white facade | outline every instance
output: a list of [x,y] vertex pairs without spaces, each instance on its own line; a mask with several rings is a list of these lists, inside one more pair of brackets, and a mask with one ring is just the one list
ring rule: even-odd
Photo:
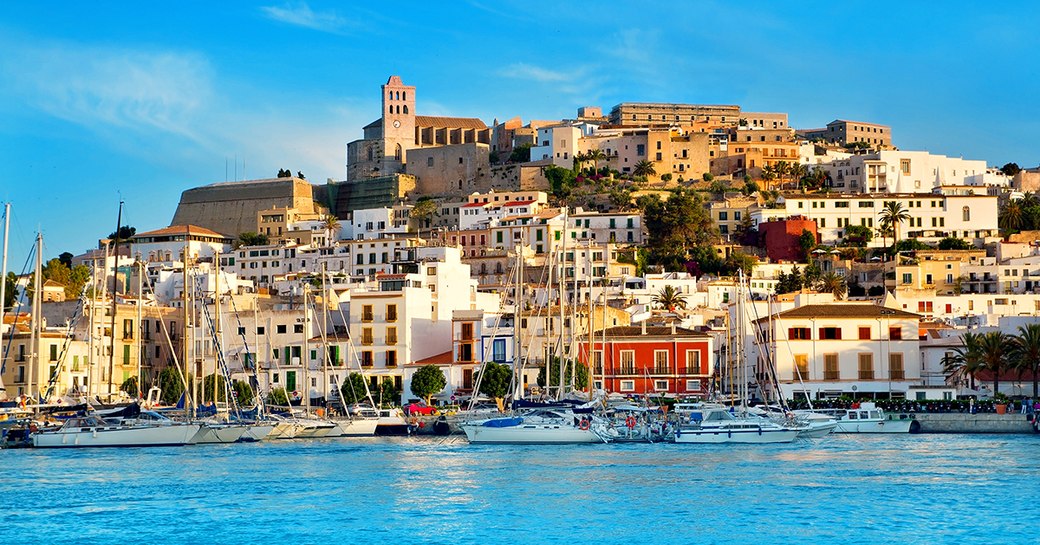
[[946,186],[973,186],[980,187],[991,186],[1008,187],[1010,181],[1006,176],[996,174],[981,160],[969,160],[932,154],[922,151],[901,151],[893,150],[853,156],[821,164],[831,176],[833,187],[847,192],[868,193],[931,193],[934,189]]
[[610,213],[586,212],[579,207],[573,214],[569,215],[567,219],[572,239],[625,244],[642,244],[644,239],[642,225],[642,215],[638,213],[628,213],[618,212]]
[[582,127],[567,125],[555,125],[537,129],[537,145],[531,148],[531,161],[550,159],[554,165],[565,168],[572,168],[574,156],[579,150],[578,141],[583,135]]
[[947,236],[958,237],[982,242],[999,234],[997,197],[985,195],[946,195],[922,193],[918,194],[890,194],[864,195],[842,194],[787,195],[778,200],[778,207],[758,209],[752,212],[752,219],[756,224],[800,216],[816,221],[821,244],[838,244],[844,236],[844,228],[850,225],[861,225],[876,230],[869,247],[883,247],[886,242],[878,232],[882,211],[887,201],[898,201],[911,216],[911,220],[901,223],[898,230],[900,238],[916,237],[928,241],[936,241]]

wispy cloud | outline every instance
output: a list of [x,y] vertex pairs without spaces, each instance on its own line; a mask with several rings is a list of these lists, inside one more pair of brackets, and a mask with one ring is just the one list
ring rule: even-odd
[[265,6],[260,8],[267,18],[287,24],[304,27],[314,30],[335,34],[342,34],[354,26],[353,22],[332,11],[318,12],[311,9],[306,2],[292,2],[279,6]]
[[174,52],[145,52],[98,47],[84,47],[80,44],[16,45],[17,54],[0,61],[0,67],[6,73],[14,75],[7,84],[14,95],[26,103],[55,117],[83,125],[99,124],[125,130],[156,130],[196,138],[188,121],[212,93],[209,62],[197,55]]
[[530,80],[541,82],[559,82],[568,80],[569,76],[565,73],[544,68],[524,63],[516,63],[503,68],[498,72],[500,76],[517,79]]

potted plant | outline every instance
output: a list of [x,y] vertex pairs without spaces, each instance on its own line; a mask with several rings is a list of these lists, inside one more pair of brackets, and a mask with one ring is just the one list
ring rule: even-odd
[[994,404],[995,410],[997,414],[1006,414],[1008,401],[1007,396],[1001,393],[997,393],[994,397]]

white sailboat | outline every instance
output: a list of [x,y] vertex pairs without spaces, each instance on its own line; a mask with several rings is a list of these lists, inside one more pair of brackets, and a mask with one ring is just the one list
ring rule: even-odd
[[468,422],[460,425],[470,443],[522,444],[563,444],[586,443],[606,443],[617,437],[617,433],[607,420],[588,414],[577,414],[565,409],[547,409],[532,410],[520,416],[493,418]]
[[836,419],[836,433],[911,433],[920,429],[920,423],[914,419],[903,415],[899,418],[886,414],[884,410],[870,402],[864,402],[858,408],[840,409],[826,409],[804,410],[795,411],[796,414],[811,418],[827,418]]
[[32,436],[33,446],[39,448],[129,447],[134,446],[178,446],[190,444],[200,428],[199,424],[154,425],[150,424],[141,425],[118,423],[106,420],[98,416],[93,415],[68,419],[59,429],[37,431]]
[[737,417],[723,406],[705,407],[691,411],[687,419],[679,425],[675,433],[675,443],[790,443],[798,437],[800,430],[783,426],[762,418]]

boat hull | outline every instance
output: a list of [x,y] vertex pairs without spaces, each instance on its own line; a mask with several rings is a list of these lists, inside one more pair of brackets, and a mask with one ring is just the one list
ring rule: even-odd
[[224,444],[237,442],[247,430],[246,425],[206,424],[204,424],[192,442],[198,444]]
[[858,421],[842,420],[837,423],[837,427],[835,431],[838,433],[910,433],[911,427],[914,420],[910,419],[900,420],[872,420]]
[[754,444],[787,443],[794,441],[799,436],[799,430],[795,429],[681,429],[676,432],[675,443],[689,443],[712,444],[733,443]]
[[74,430],[60,430],[37,433],[33,435],[33,446],[37,448],[79,448],[104,447],[180,446],[190,444],[191,440],[199,431],[201,426],[197,424],[145,427],[132,427],[104,426],[93,428],[78,428]]
[[826,436],[837,430],[838,424],[836,421],[823,423],[811,422],[808,427],[800,430],[798,436],[802,438],[821,438]]
[[359,418],[351,420],[335,420],[336,428],[327,436],[332,437],[342,437],[371,436],[375,435],[378,423],[378,419],[367,419]]
[[479,425],[465,425],[461,426],[470,443],[501,444],[573,444],[596,443],[605,442],[602,438],[593,431],[567,427],[547,425],[522,425],[507,427],[491,427]]

